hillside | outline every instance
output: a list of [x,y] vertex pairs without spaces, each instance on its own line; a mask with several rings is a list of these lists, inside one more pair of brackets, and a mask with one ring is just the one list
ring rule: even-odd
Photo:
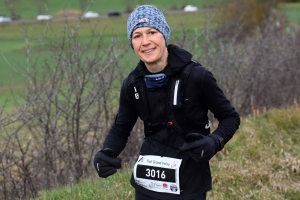
[[[254,199],[265,200],[299,200],[300,188],[300,140],[299,136],[300,132],[300,107],[296,102],[294,107],[289,109],[275,109],[268,111],[255,111],[256,114],[243,119],[240,128],[232,140],[227,144],[225,149],[217,154],[211,161],[212,172],[213,176],[213,190],[208,193],[208,200],[225,200],[223,199],[238,200]],[[39,199],[73,199],[80,200],[87,199],[91,200],[95,199],[108,200],[134,200],[134,191],[130,186],[129,181],[131,170],[127,168],[112,176],[106,179],[96,178],[92,180],[86,180],[77,185],[70,186],[57,190],[44,192]]]

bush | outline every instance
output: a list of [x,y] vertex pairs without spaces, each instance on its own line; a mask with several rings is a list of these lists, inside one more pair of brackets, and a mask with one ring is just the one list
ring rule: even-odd
[[[95,154],[99,150],[116,112],[115,105],[119,95],[115,91],[115,86],[120,84],[123,74],[122,68],[118,68],[118,62],[124,53],[123,48],[117,47],[113,40],[110,46],[102,47],[102,38],[95,34],[91,34],[90,41],[83,44],[76,33],[77,30],[66,23],[63,37],[56,38],[52,41],[41,38],[41,43],[38,49],[27,47],[27,68],[19,67],[24,70],[18,72],[28,79],[28,84],[24,95],[15,97],[16,102],[23,102],[16,105],[16,109],[2,128],[0,153],[1,157],[0,174],[0,199],[24,199],[28,197],[36,197],[39,191],[70,183],[77,183],[83,177],[91,176],[91,172],[95,172],[91,164]],[[46,50],[49,54],[41,56],[35,54],[32,52],[42,52]],[[25,41],[30,41],[27,37]]]
[[220,6],[219,12],[220,16],[217,21],[219,24],[218,35],[221,37],[229,38],[233,36],[239,31],[239,39],[252,34],[256,31],[263,29],[266,25],[266,21],[269,17],[273,9],[276,8],[280,0],[271,0],[267,1],[261,0],[229,0]]
[[[285,107],[292,104],[294,100],[300,101],[300,78],[300,71],[298,64],[300,61],[300,40],[299,38],[300,28],[296,26],[292,26],[287,23],[286,17],[275,12],[272,12],[268,19],[264,20],[264,28],[256,30],[252,35],[244,36],[243,30],[236,30],[235,34],[227,35],[227,38],[219,37],[219,28],[213,29],[209,27],[212,25],[208,23],[206,29],[200,32],[195,32],[195,36],[192,38],[183,31],[181,38],[176,38],[177,44],[187,49],[194,54],[194,58],[212,71],[218,82],[225,93],[242,116],[250,114],[257,109],[268,109],[276,107]],[[234,27],[240,23],[236,20]],[[243,40],[239,39],[243,36]]]

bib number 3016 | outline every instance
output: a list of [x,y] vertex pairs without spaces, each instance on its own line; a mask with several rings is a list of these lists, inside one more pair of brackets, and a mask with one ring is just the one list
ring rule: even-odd
[[149,190],[160,192],[171,193],[176,194],[180,194],[179,181],[179,170],[181,163],[181,159],[176,159],[167,157],[153,156],[140,156],[134,167],[134,178],[136,183],[141,186]]
[[149,169],[148,167],[146,170],[146,176],[149,177],[161,179],[159,178],[164,179],[166,178],[165,171],[161,170]]
[[175,182],[176,180],[176,169],[172,169],[159,167],[150,166],[138,164],[136,168],[136,175],[138,178],[142,178],[144,179],[161,181],[168,182]]

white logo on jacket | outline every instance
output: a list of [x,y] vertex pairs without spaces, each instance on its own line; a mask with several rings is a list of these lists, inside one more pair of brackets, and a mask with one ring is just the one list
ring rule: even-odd
[[136,87],[134,87],[135,95],[135,99],[139,99],[139,93],[138,95]]

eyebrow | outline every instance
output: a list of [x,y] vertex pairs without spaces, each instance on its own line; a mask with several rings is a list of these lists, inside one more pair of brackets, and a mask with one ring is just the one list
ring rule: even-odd
[[[137,34],[141,32],[135,30],[133,33],[134,34],[132,35]],[[149,27],[146,31],[152,30],[156,30],[155,29],[150,27],[150,29]]]

